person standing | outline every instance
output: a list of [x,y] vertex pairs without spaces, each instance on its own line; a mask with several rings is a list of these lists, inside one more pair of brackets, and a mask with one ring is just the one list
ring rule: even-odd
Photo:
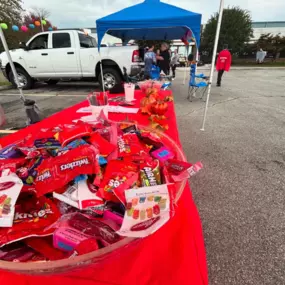
[[151,75],[151,73],[152,65],[156,64],[156,54],[154,52],[154,45],[152,45],[145,54],[144,57],[144,61],[145,65],[144,70],[144,75],[145,79],[150,79]]
[[162,43],[160,51],[160,55],[157,56],[157,60],[159,61],[158,67],[159,66],[161,70],[165,75],[169,75],[170,65],[170,58],[169,47],[167,43]]
[[221,85],[222,77],[225,71],[229,71],[231,66],[232,58],[232,57],[227,45],[225,45],[223,50],[219,53],[218,58],[216,64],[216,69],[218,73],[217,82],[217,86],[220,87]]
[[175,50],[171,59],[170,65],[171,65],[172,72],[173,78],[174,79],[176,75],[176,68],[178,64],[179,60],[179,56],[177,52],[177,50]]

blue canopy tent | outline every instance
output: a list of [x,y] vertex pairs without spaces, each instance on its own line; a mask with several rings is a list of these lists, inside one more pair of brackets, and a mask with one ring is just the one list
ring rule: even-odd
[[173,40],[182,38],[188,30],[192,30],[192,34],[196,41],[196,45],[199,46],[200,42],[201,14],[195,13],[179,8],[175,6],[160,2],[160,0],[145,0],[144,2],[127,8],[115,13],[102,18],[96,21],[98,38],[98,48],[100,49],[101,42],[105,33],[120,38],[124,42],[131,40]]

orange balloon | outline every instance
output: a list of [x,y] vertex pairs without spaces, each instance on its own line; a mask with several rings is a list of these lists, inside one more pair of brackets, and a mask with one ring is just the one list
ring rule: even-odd
[[37,27],[41,26],[41,23],[39,21],[35,21],[35,26],[39,26]]

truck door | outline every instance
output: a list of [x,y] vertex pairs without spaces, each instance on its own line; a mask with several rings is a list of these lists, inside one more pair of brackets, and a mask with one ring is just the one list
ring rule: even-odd
[[75,47],[75,41],[73,33],[67,32],[61,31],[63,32],[53,32],[52,35],[51,48],[49,52],[51,59],[55,72],[58,77],[77,77],[81,76],[81,75],[77,60],[77,51]]
[[78,33],[80,48],[80,60],[81,64],[82,74],[85,77],[94,77],[95,75],[95,70],[96,64],[98,61],[98,52],[96,39],[92,37],[84,34],[82,33]]
[[47,77],[54,76],[54,71],[52,63],[50,58],[48,46],[48,42],[50,39],[50,33],[44,33],[37,36],[29,42],[28,46],[28,50],[23,53],[23,57],[19,59],[25,60],[27,70],[31,77]]

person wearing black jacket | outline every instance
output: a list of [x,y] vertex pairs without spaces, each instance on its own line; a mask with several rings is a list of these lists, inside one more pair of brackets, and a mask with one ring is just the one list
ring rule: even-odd
[[159,56],[157,56],[158,64],[159,68],[160,66],[161,71],[163,71],[165,75],[169,75],[170,67],[170,61],[171,55],[170,57],[169,47],[167,43],[162,43]]

